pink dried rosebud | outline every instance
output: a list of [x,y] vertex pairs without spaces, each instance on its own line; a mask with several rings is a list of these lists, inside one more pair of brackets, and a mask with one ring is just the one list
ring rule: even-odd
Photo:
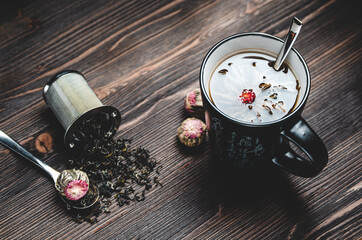
[[192,147],[198,146],[203,142],[205,137],[206,137],[207,128],[205,124],[200,120],[195,118],[187,118],[187,119],[183,121],[181,125],[178,129],[178,137],[181,143],[185,145],[185,146]]
[[202,99],[199,88],[196,89],[192,91],[187,94],[184,103],[185,109],[187,113],[191,116],[196,117],[203,117],[204,115],[203,104]]
[[88,190],[89,185],[88,185],[86,181],[82,180],[74,180],[70,182],[69,182],[64,191],[67,198],[74,201],[78,200],[85,196]]

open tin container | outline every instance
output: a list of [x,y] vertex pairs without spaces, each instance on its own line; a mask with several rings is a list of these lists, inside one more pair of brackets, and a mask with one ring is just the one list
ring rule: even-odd
[[72,70],[66,70],[55,75],[44,87],[43,92],[43,96],[47,104],[51,109],[65,130],[64,142],[66,147],[73,148],[77,143],[79,134],[78,127],[82,124],[86,124],[96,118],[101,119],[102,126],[100,127],[101,135],[109,137],[115,134],[119,127],[121,120],[120,112],[114,106],[107,106],[103,105],[86,81],[84,76],[80,72]]

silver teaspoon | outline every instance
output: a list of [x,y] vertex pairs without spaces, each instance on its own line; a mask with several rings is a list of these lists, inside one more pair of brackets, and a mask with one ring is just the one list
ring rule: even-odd
[[302,27],[302,23],[298,18],[294,17],[288,33],[283,45],[278,55],[274,65],[273,68],[278,71],[280,67],[284,61],[292,47],[292,46],[296,40]]
[[[69,172],[71,173],[75,171],[81,172],[86,175],[85,173],[79,170],[65,170],[61,173],[57,171],[51,167],[34,156],[6,134],[0,130],[0,144],[10,149],[28,160],[39,167],[47,173],[52,179],[57,190],[60,191],[59,182],[59,176],[64,175],[70,175],[68,174],[63,174]],[[93,184],[89,184],[89,188],[85,198],[90,192],[93,197],[89,199],[86,203],[81,203],[78,201],[74,201],[68,200],[66,196],[60,192],[60,196],[63,201],[67,204],[68,209],[72,208],[77,209],[86,209],[91,207],[98,202],[99,198],[99,191],[97,187]]]

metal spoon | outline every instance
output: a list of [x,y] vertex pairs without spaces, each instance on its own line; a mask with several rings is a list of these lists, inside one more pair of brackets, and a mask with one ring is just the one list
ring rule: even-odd
[[273,68],[278,71],[280,67],[284,61],[292,47],[292,46],[296,40],[297,36],[298,36],[300,31],[302,27],[302,23],[298,18],[294,17],[287,36],[274,64]]
[[[58,177],[62,174],[51,167],[34,156],[6,134],[2,131],[0,129],[0,144],[8,148],[27,159],[28,160],[39,167],[47,173],[52,179],[55,185],[55,188],[58,189],[57,184]],[[92,191],[95,196],[90,203],[84,206],[81,206],[74,204],[64,196],[60,194],[61,199],[67,204],[67,208],[82,209],[86,209],[92,207],[99,199],[99,193],[98,189],[94,184],[90,184],[88,192]],[[70,171],[68,170],[63,170],[66,171]]]

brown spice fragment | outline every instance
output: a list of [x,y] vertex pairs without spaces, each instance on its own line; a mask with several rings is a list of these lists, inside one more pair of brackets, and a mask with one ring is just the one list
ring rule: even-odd
[[221,69],[221,70],[217,72],[224,75],[229,71],[227,69]]
[[296,88],[299,92],[300,88],[299,81],[297,79],[296,81],[297,85],[296,83]]
[[271,86],[270,82],[269,84],[265,83],[260,83],[259,86],[259,88],[263,91],[271,87]]
[[278,93],[274,93],[268,97],[271,97],[269,98],[277,99]]
[[265,105],[262,105],[262,107],[266,109],[269,113],[271,115],[273,115],[273,113],[270,107]]
[[249,105],[248,108],[251,109],[253,108],[252,105]]
[[287,112],[286,111],[283,107],[279,106],[278,106],[283,112]]
[[279,88],[283,89],[287,89],[288,88],[282,85],[278,85]]

